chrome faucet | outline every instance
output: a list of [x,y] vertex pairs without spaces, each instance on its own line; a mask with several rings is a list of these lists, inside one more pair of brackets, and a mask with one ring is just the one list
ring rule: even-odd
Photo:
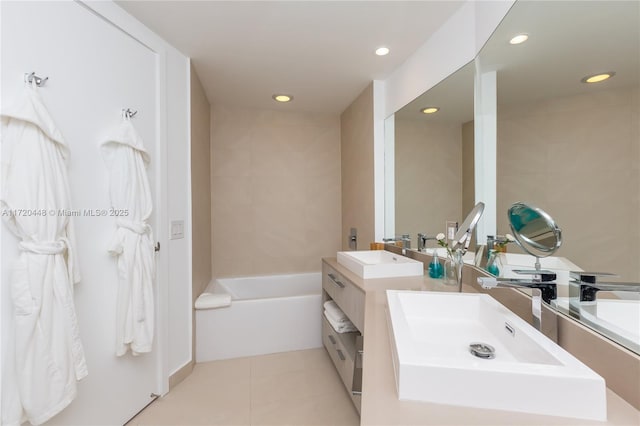
[[421,252],[425,251],[426,247],[426,242],[429,240],[436,240],[436,238],[434,237],[428,237],[426,233],[418,233],[417,236],[417,244],[418,242],[417,250]]
[[598,277],[617,277],[618,275],[610,273],[570,271],[569,294],[569,306],[570,314],[580,316],[580,309],[584,309],[593,315],[597,315],[597,304],[596,296],[599,291],[619,291],[640,293],[640,283],[616,282],[598,282]]
[[391,238],[383,238],[383,242],[402,242],[402,254],[404,255],[406,251],[406,249],[410,249],[411,247],[411,239],[409,234],[402,234],[399,238],[398,236]]
[[489,252],[494,249],[495,244],[496,240],[493,235],[487,235],[487,241],[486,245],[487,249],[487,253],[491,253]]
[[532,321],[535,328],[540,331],[555,342],[557,342],[557,318],[555,314],[552,310],[548,309],[543,310],[542,301],[550,306],[552,300],[557,299],[557,284],[555,283],[556,275],[554,272],[545,270],[514,270],[514,272],[521,274],[532,275],[531,279],[511,279],[491,277],[478,277],[477,283],[485,289],[504,288],[527,288],[532,289]]

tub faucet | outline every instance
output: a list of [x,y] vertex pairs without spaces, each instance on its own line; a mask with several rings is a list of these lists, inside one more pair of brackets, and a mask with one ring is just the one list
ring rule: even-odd
[[479,277],[477,281],[484,289],[505,288],[527,288],[532,289],[532,321],[535,328],[544,334],[555,342],[557,342],[557,319],[555,313],[549,309],[543,309],[542,304],[542,300],[549,306],[552,300],[557,299],[557,284],[555,283],[556,275],[554,272],[545,270],[514,270],[517,274],[531,275],[531,279],[511,279],[491,277]]

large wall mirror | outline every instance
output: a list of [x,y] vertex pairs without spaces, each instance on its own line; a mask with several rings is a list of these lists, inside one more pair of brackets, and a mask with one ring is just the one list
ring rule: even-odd
[[392,204],[386,209],[395,216],[395,226],[391,225],[384,230],[387,236],[409,234],[413,241],[417,241],[417,233],[425,233],[433,238],[437,233],[445,232],[446,221],[461,221],[474,205],[473,156],[473,95],[474,63],[469,63],[397,112],[394,117],[393,136],[394,146],[387,149],[393,149],[394,156],[391,189],[387,194],[387,201]]
[[[497,70],[497,191],[498,233],[508,230],[506,210],[515,202],[523,200],[538,205],[550,213],[562,227],[564,239],[560,254],[579,266],[591,270],[617,272],[625,281],[640,281],[640,247],[636,242],[640,236],[640,178],[639,174],[640,152],[639,96],[640,62],[639,3],[635,1],[583,1],[521,2],[515,4],[479,55],[482,70]],[[611,71],[616,75],[605,81],[590,84],[582,81],[587,76]],[[509,39],[518,34],[528,34],[529,39],[520,45],[509,45]]]
[[[514,202],[523,201],[537,205],[552,215],[562,229],[563,243],[557,255],[566,258],[584,270],[614,272],[620,281],[640,281],[640,179],[640,1],[570,1],[536,2],[520,1],[514,5],[478,56],[481,71],[497,71],[497,146],[496,171],[497,233],[508,232],[507,210]],[[595,83],[586,82],[587,77],[607,72],[615,73],[611,78]],[[530,38],[521,44],[509,44],[510,38],[524,33]],[[608,296],[638,299],[638,295],[626,292]],[[636,320],[635,335],[640,337],[640,327]],[[617,337],[599,327],[609,338]]]
[[[541,207],[553,217],[562,229],[563,243],[556,256],[565,257],[585,271],[617,272],[619,281],[640,282],[640,145],[640,1],[517,1],[476,58],[476,70],[497,72],[497,147],[496,170],[497,230],[500,235],[508,232],[507,211],[514,202],[523,201]],[[473,113],[473,68],[467,65],[395,114],[394,196],[386,199],[394,204],[395,226],[385,228],[386,236],[410,233],[414,242],[416,232],[443,232],[445,220],[459,220],[473,204]],[[583,83],[586,76],[613,71],[613,77],[598,83]],[[517,34],[528,34],[527,42],[513,45],[508,42]],[[440,112],[428,116],[420,113],[420,109],[429,106],[440,107]],[[639,298],[635,293],[616,293],[607,297]],[[609,338],[617,341],[615,333],[593,326]],[[445,141],[445,133],[454,135],[450,146]],[[452,107],[447,103],[459,98],[464,100]],[[446,116],[450,108],[456,111],[450,118]],[[470,141],[469,149],[462,141]]]

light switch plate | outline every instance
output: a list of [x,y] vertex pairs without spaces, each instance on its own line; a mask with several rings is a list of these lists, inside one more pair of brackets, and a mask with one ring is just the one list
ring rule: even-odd
[[184,238],[184,221],[180,220],[178,221],[171,221],[171,229],[170,238],[171,240],[180,239]]

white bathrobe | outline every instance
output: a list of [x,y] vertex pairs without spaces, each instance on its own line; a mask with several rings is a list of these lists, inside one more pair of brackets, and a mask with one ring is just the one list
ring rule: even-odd
[[113,211],[118,215],[115,222],[117,229],[109,248],[112,255],[117,256],[118,278],[119,276],[116,324],[116,356],[123,356],[130,347],[133,356],[151,351],[154,331],[154,311],[153,284],[155,280],[155,258],[153,234],[148,222],[153,209],[152,198],[145,166],[149,163],[149,156],[144,148],[142,140],[135,130],[130,120],[126,118],[102,145],[102,152],[110,177],[110,198]]
[[6,375],[16,381],[7,389],[3,389],[3,424],[19,423],[22,412],[33,425],[41,424],[63,410],[76,396],[76,382],[88,374],[74,306],[73,284],[80,280],[74,248],[75,244],[71,217],[59,214],[59,210],[71,210],[66,160],[70,151],[43,104],[36,87],[27,86],[15,106],[2,115],[2,187],[0,193],[0,206],[5,224],[21,240],[19,246],[21,253],[17,261],[12,265],[10,281],[14,318],[14,334],[4,338],[15,351],[10,358],[14,365],[2,365],[12,370]]

